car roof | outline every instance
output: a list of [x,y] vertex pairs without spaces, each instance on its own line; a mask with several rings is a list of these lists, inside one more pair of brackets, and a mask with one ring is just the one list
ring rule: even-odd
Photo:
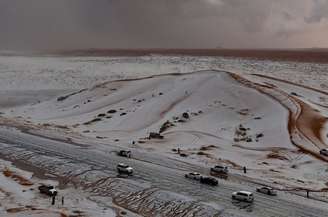
[[262,188],[268,189],[272,190],[273,188],[266,186],[262,186],[264,187],[259,187]]
[[128,166],[128,165],[124,163],[120,163],[117,165],[122,166]]
[[248,194],[252,194],[252,192],[246,191],[237,191],[240,193]]
[[195,172],[190,172],[190,174],[198,174],[199,175],[201,173]]
[[213,177],[209,176],[205,176],[202,178],[206,179],[217,180]]

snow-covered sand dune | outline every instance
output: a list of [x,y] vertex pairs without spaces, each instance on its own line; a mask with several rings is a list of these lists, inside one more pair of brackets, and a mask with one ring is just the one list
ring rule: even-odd
[[[272,86],[252,82],[230,72],[210,70],[183,74],[178,73],[152,76],[143,78],[112,81],[101,83],[89,88],[63,95],[36,104],[17,107],[5,113],[11,116],[21,116],[25,119],[46,128],[60,126],[89,138],[93,138],[102,142],[110,144],[114,143],[123,147],[137,147],[167,154],[172,157],[180,158],[171,150],[179,148],[187,156],[186,161],[202,163],[226,163],[237,170],[244,166],[252,168],[254,172],[251,176],[271,178],[286,183],[291,183],[302,177],[305,183],[314,183],[312,178],[307,180],[308,173],[313,167],[321,169],[319,161],[299,151],[299,147],[310,152],[318,157],[317,152],[312,146],[322,142],[320,148],[325,146],[324,142],[318,139],[309,126],[301,123],[307,120],[311,121],[317,117],[308,112],[304,113],[307,107],[288,94]],[[147,139],[150,132],[161,132],[165,139]],[[323,184],[320,178],[319,183]]]
[[[316,91],[319,87],[326,88],[314,74],[312,88],[306,88],[303,83],[296,83],[300,77],[308,79],[305,64],[279,63],[263,61],[185,57],[94,58],[68,58],[63,60],[59,58],[41,58],[31,59],[20,57],[5,58],[0,62],[1,94],[17,90],[21,92],[38,91],[39,95],[25,99],[24,103],[17,99],[10,106],[2,97],[0,103],[8,105],[1,107],[2,119],[6,118],[40,130],[54,130],[59,129],[68,133],[65,137],[72,135],[101,143],[156,152],[175,158],[194,163],[208,164],[225,163],[231,166],[237,174],[243,165],[251,169],[248,175],[271,182],[301,186],[310,186],[317,189],[324,187],[328,177],[325,172],[324,158],[318,154],[319,150],[327,146],[326,130],[327,103],[328,99],[324,91]],[[289,80],[297,85],[254,75],[252,73],[285,77],[292,75]],[[150,132],[161,132],[165,139],[147,139]],[[220,70],[198,71],[209,68],[238,70],[237,74]],[[188,157],[182,158],[172,149],[179,149]],[[318,76],[323,74],[325,66],[314,66],[320,72]],[[283,73],[284,67],[295,71]],[[49,89],[59,91],[49,93]],[[43,67],[42,62],[48,63]],[[296,71],[302,73],[297,76]]]
[[[289,141],[289,136],[287,130],[287,123],[288,111],[278,103],[256,90],[246,87],[231,77],[229,73],[222,71],[202,71],[188,74],[178,74],[155,76],[143,79],[114,81],[104,83],[70,96],[62,96],[38,104],[25,106],[16,109],[12,114],[20,115],[42,123],[54,123],[62,125],[74,126],[74,130],[81,132],[89,130],[94,132],[88,135],[113,137],[118,132],[127,133],[130,138],[125,137],[121,139],[137,140],[142,137],[146,137],[149,132],[158,132],[164,122],[169,121],[176,125],[169,128],[165,133],[172,135],[176,132],[196,131],[206,137],[232,142],[234,138],[235,129],[241,124],[246,124],[251,130],[250,134],[253,136],[257,133],[267,134],[257,142],[249,142],[248,147],[271,147],[294,148]],[[180,118],[185,111],[190,117],[186,119]],[[279,140],[275,139],[279,133]]]
[[[258,89],[263,92],[276,99],[285,107],[290,111],[289,120],[289,130],[292,142],[298,147],[305,151],[309,152],[322,160],[326,161],[328,159],[318,154],[318,150],[328,147],[326,140],[328,135],[325,126],[327,123],[327,108],[325,105],[325,100],[328,95],[325,91],[310,87],[279,79],[261,75],[255,75],[264,79],[266,84],[269,84],[269,86],[264,85],[260,86],[258,84]],[[271,90],[275,90],[273,94]]]

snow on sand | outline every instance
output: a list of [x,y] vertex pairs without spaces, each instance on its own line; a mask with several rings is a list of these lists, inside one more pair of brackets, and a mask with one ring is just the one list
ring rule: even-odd
[[[40,194],[37,187],[41,184],[50,184],[55,186],[59,185],[56,181],[44,180],[34,177],[32,173],[18,169],[10,163],[6,161],[0,160],[0,202],[1,200],[0,209],[0,216],[15,217],[42,217],[46,216],[53,217],[78,216],[91,216],[98,217],[105,216],[103,217],[116,216],[116,209],[105,209],[98,204],[92,201],[80,190],[71,188],[62,189],[58,189],[59,192],[57,197],[55,205],[51,205],[51,198],[45,195]],[[64,205],[62,205],[61,200],[64,195]]]
[[[326,65],[312,65],[321,72],[313,76],[313,82],[307,76],[307,64],[281,63],[277,62],[215,58],[178,57],[96,58],[49,58],[1,57],[1,89],[3,94],[14,96],[14,91],[39,90],[44,98],[36,97],[21,103],[21,98],[9,108],[0,109],[4,116],[41,129],[59,129],[106,144],[114,144],[118,146],[138,148],[161,153],[176,158],[194,163],[208,164],[225,163],[234,168],[237,174],[242,166],[250,168],[250,176],[284,184],[317,188],[324,188],[326,179],[324,159],[318,159],[318,149],[326,146],[325,139],[318,140],[318,133],[311,133],[306,124],[298,125],[297,132],[293,134],[290,127],[292,114],[301,123],[301,104],[284,85],[257,78],[249,73],[273,74],[285,77],[289,75],[282,70],[288,68],[290,80],[306,82],[324,88],[318,76],[322,75]],[[252,81],[239,79],[233,74],[222,71],[205,71],[193,73],[186,73],[209,68],[237,70],[241,76],[245,76]],[[159,132],[166,122],[165,128],[161,133],[165,139],[147,139],[150,132]],[[307,97],[322,103],[326,98],[317,92],[311,92]],[[188,157],[182,158],[173,150],[178,148]],[[305,122],[314,121],[312,113],[308,113]],[[311,151],[312,156],[302,152],[300,148]],[[325,109],[321,108],[319,116],[324,118]],[[304,89],[296,91],[303,96],[307,93]],[[48,90],[56,90],[56,96],[49,94]],[[189,118],[182,117],[182,113],[187,113]],[[312,106],[307,99],[306,104]]]

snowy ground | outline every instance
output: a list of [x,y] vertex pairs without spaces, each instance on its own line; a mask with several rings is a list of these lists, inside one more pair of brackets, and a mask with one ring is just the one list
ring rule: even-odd
[[[91,198],[81,190],[70,187],[63,189],[57,188],[59,193],[58,194],[55,205],[51,205],[51,198],[45,195],[40,194],[37,187],[41,184],[49,184],[57,186],[58,182],[50,180],[40,179],[34,176],[30,173],[17,168],[7,161],[0,160],[0,209],[0,216],[15,217],[41,217],[45,216],[54,217],[80,216],[101,217],[117,216],[118,213],[125,212],[125,216],[133,216],[135,215],[126,215],[127,212],[119,209],[114,206],[110,209],[102,207],[100,203],[94,202],[95,198]],[[64,204],[62,204],[62,197],[64,197]]]
[[[114,144],[120,147],[138,149],[158,153],[190,163],[210,166],[219,163],[227,164],[233,173],[241,174],[241,168],[246,165],[249,170],[248,176],[268,182],[280,188],[293,187],[304,187],[319,190],[326,187],[328,177],[326,159],[318,154],[320,149],[327,147],[327,138],[328,94],[327,75],[328,65],[311,63],[277,62],[228,58],[200,57],[172,57],[149,56],[145,57],[74,57],[0,57],[0,112],[1,122],[24,126],[57,138],[64,136],[72,141],[90,141],[99,143],[99,150],[106,151],[106,144]],[[158,132],[167,120],[169,127],[161,132],[165,139],[146,139],[150,132]],[[178,148],[188,157],[182,157],[173,150]],[[186,111],[188,118],[181,117]]]

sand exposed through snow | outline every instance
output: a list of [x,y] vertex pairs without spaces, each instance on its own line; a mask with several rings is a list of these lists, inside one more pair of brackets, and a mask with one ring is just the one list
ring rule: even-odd
[[[5,89],[10,90],[35,86],[42,94],[48,84],[59,91],[56,97],[42,98],[40,103],[36,100],[15,104],[9,108],[1,109],[3,116],[17,122],[24,122],[26,127],[33,125],[37,130],[51,132],[52,136],[61,131],[66,132],[64,139],[68,138],[85,137],[93,141],[104,144],[103,149],[108,144],[129,148],[139,148],[156,152],[180,159],[171,149],[179,147],[189,156],[183,160],[194,163],[211,164],[225,162],[235,168],[244,165],[254,169],[252,176],[260,176],[270,170],[279,171],[278,175],[274,172],[267,175],[286,183],[299,185],[296,179],[304,179],[305,185],[313,181],[312,186],[324,187],[324,181],[306,179],[311,171],[323,171],[325,166],[321,160],[327,160],[318,154],[320,148],[325,147],[324,113],[313,111],[313,105],[307,99],[299,98],[292,95],[279,84],[266,80],[270,84],[260,83],[257,79],[251,80],[250,74],[259,72],[263,74],[276,73],[277,77],[289,76],[280,69],[296,67],[294,71],[300,70],[300,75],[290,73],[290,80],[307,78],[306,67],[297,69],[303,64],[284,63],[263,61],[184,57],[96,58],[97,61],[88,62],[88,58],[63,59],[37,58],[32,60],[20,57],[23,65],[36,73],[21,73],[25,80],[18,80],[15,73],[2,74],[2,81],[16,81],[0,86]],[[158,131],[163,123],[168,120],[175,124],[163,133],[165,140],[145,140],[150,131]],[[229,73],[213,71],[185,74],[184,73],[210,68],[238,69],[240,77],[237,81],[231,78]],[[246,136],[253,138],[251,142],[234,142],[235,132],[240,124],[249,129]],[[317,90],[319,85],[324,86],[319,77],[313,77],[313,81],[301,80],[315,86],[312,90]],[[184,122],[173,122],[175,117],[180,118],[183,112],[188,112],[192,118]],[[42,61],[47,62],[51,72],[39,68]],[[300,83],[296,92],[302,95],[306,85]],[[70,93],[77,93],[62,101],[58,101],[58,97],[66,96]],[[12,65],[10,60],[8,65],[18,71],[23,69],[18,65]],[[298,154],[298,148],[308,151],[311,155]],[[324,72],[324,66],[315,66],[319,70]],[[107,112],[112,109],[116,109],[115,115]],[[94,120],[99,120],[88,124],[84,124]],[[255,138],[262,133],[263,137]],[[159,60],[163,63],[158,67]],[[246,76],[249,81],[241,78]],[[132,140],[137,143],[132,146]],[[313,162],[308,164],[303,162]]]

